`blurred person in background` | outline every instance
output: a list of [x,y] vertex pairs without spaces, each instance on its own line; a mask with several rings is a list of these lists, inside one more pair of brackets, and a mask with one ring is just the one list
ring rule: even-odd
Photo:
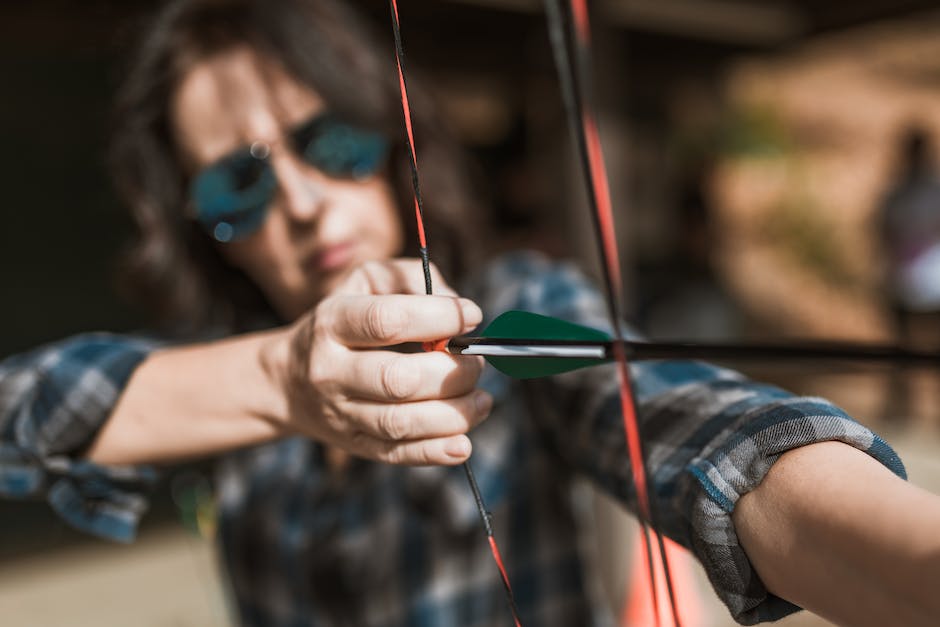
[[683,337],[694,340],[710,340],[739,337],[744,324],[744,316],[722,283],[712,258],[714,245],[718,238],[713,203],[707,190],[714,166],[714,157],[704,154],[696,154],[683,160],[678,171],[677,184],[675,242],[657,271],[639,273],[648,303],[641,303],[637,316],[644,331],[653,337]]
[[[218,457],[219,542],[241,625],[495,625],[510,621],[501,586],[460,464],[470,458],[473,429],[475,473],[493,517],[524,625],[611,625],[611,613],[597,597],[590,556],[578,538],[586,524],[571,495],[574,475],[585,474],[628,506],[635,508],[613,367],[577,371],[550,380],[510,381],[473,358],[389,348],[466,333],[503,309],[524,309],[604,328],[604,300],[574,267],[522,252],[480,262],[472,254],[473,195],[460,159],[423,98],[415,98],[415,127],[432,249],[448,280],[436,273],[437,295],[426,297],[414,243],[408,167],[390,42],[380,44],[345,3],[332,0],[181,0],[163,7],[146,34],[119,94],[113,148],[115,180],[140,230],[129,275],[169,340],[96,333],[76,336],[0,362],[0,492],[14,498],[43,497],[69,524],[98,536],[129,541],[146,507],[146,489],[158,468],[183,459]],[[901,462],[886,443],[825,400],[798,397],[701,362],[633,363],[631,369],[651,463],[652,494],[663,531],[695,553],[735,619],[747,623],[776,619],[804,605],[835,620],[860,624],[932,625],[940,611],[930,583],[940,581],[940,499],[904,482]]]
[[[893,331],[897,340],[907,345],[921,344],[927,341],[937,344],[940,321],[940,174],[937,170],[932,142],[927,130],[917,125],[911,125],[901,135],[898,142],[898,170],[893,183],[881,203],[877,213],[878,233],[885,260],[885,288]],[[893,368],[884,416],[889,419],[907,419],[911,413],[909,381],[910,372]]]

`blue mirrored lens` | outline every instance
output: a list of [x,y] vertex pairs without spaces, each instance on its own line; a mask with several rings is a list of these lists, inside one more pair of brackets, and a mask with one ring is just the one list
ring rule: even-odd
[[[240,150],[208,167],[196,176],[191,187],[191,196],[195,205],[197,221],[218,241],[227,242],[245,238],[260,228],[266,216],[267,208],[275,193],[277,184],[269,163],[263,158],[253,156],[248,148]],[[381,134],[350,125],[328,113],[317,116],[291,133],[291,140],[297,153],[309,164],[331,177],[361,179],[375,174],[384,164],[388,151],[388,142]]]
[[296,149],[308,163],[328,176],[361,179],[375,174],[384,164],[388,150],[388,143],[381,134],[349,125],[331,115],[324,115],[297,129],[293,136]]
[[191,185],[191,196],[195,205],[197,221],[218,241],[225,242],[241,239],[250,235],[260,227],[264,220],[268,206],[276,188],[275,179],[267,163],[253,157],[246,151],[240,152],[207,168],[197,175]]

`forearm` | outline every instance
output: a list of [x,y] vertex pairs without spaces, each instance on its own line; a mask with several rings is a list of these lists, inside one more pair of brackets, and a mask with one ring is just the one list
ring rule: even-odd
[[284,433],[286,402],[276,383],[273,367],[280,329],[201,344],[167,349],[153,353],[137,368],[107,421],[88,450],[87,457],[96,463],[120,465],[165,462],[208,455],[269,440]]
[[856,449],[838,442],[825,442],[794,449],[780,457],[761,484],[738,501],[733,516],[740,542],[768,590],[840,624],[881,626],[888,624],[933,625],[940,614],[940,602],[934,590],[940,578],[940,498],[901,480],[873,458]]

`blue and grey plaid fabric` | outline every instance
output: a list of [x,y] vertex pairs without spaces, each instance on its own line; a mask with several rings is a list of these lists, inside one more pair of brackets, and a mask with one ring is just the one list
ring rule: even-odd
[[[241,623],[249,625],[476,626],[508,624],[510,614],[461,468],[401,468],[357,460],[340,473],[328,469],[321,446],[298,437],[232,453],[221,461],[219,474],[220,540]],[[655,505],[665,532],[695,552],[732,615],[743,624],[771,620],[793,612],[794,606],[767,593],[737,541],[730,516],[739,497],[757,485],[781,452],[812,442],[837,439],[863,450],[903,477],[902,462],[882,440],[823,399],[795,397],[773,387],[752,382],[734,372],[696,362],[635,362],[631,367],[651,469]],[[634,504],[614,371],[600,366],[545,380],[517,382],[488,369],[480,383],[497,399],[491,418],[473,432],[473,466],[492,517],[525,624],[545,626],[610,625],[613,619],[598,598],[590,557],[578,538],[585,522],[573,494],[573,478],[583,474],[631,508]],[[154,477],[149,468],[101,468],[73,458],[101,426],[135,367],[153,347],[139,339],[89,334],[0,363],[0,493],[15,497],[46,495],[55,510],[77,527],[112,539],[129,540],[144,509],[143,487]],[[534,255],[520,254],[499,259],[463,291],[491,313],[523,308],[604,329],[604,306],[597,293],[577,271]]]
[[82,335],[0,362],[0,494],[16,498],[45,496],[55,511],[72,525],[96,535],[127,541],[133,538],[136,523],[146,508],[146,501],[140,490],[157,477],[151,468],[106,468],[75,458],[74,453],[84,448],[107,418],[136,366],[146,357],[152,345],[142,340],[99,333]]

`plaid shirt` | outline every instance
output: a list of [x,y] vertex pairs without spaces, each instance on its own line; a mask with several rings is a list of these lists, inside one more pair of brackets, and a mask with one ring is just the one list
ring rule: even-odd
[[[485,626],[511,623],[500,583],[461,467],[406,468],[356,460],[340,473],[329,470],[320,445],[297,437],[234,452],[220,462],[220,541],[242,623],[250,625]],[[904,477],[902,462],[885,442],[825,400],[794,396],[731,371],[692,361],[633,362],[631,368],[649,460],[653,497],[664,532],[695,552],[732,615],[743,624],[780,618],[797,608],[767,592],[739,544],[730,517],[738,498],[756,486],[783,451],[814,442],[836,439],[861,449]],[[614,622],[598,597],[590,558],[578,538],[584,522],[574,497],[573,480],[583,474],[629,507],[635,506],[613,367],[601,366],[542,380],[515,382],[488,368],[479,384],[495,396],[493,415],[473,432],[473,467],[490,511],[524,624],[544,626],[608,625]],[[0,493],[15,497],[45,495],[56,512],[78,528],[113,539],[129,541],[145,508],[144,486],[155,478],[149,468],[104,468],[75,458],[107,417],[135,367],[154,346],[139,339],[97,334],[81,336],[0,363]],[[509,309],[534,311],[599,328],[607,327],[603,303],[597,293],[576,270],[527,253],[494,261],[464,292],[491,314]]]

